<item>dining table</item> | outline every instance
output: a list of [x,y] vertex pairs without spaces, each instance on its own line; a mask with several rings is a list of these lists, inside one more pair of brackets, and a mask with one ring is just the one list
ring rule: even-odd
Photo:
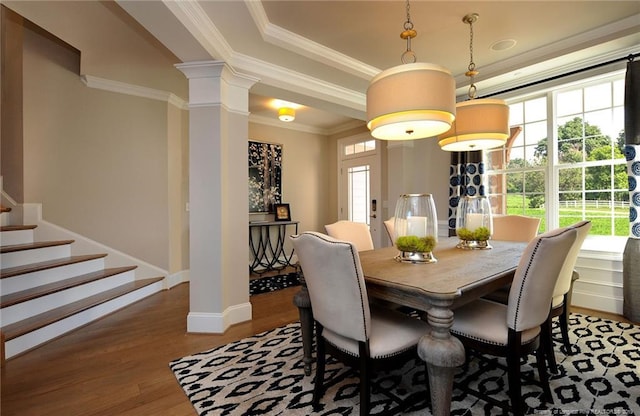
[[[527,243],[502,241],[490,241],[490,249],[462,249],[456,247],[459,242],[457,237],[440,237],[433,252],[437,261],[433,263],[407,263],[396,260],[397,248],[390,247],[358,252],[369,297],[421,311],[432,330],[420,339],[418,346],[418,356],[426,362],[431,400],[431,410],[434,415],[449,415],[450,411],[455,369],[465,363],[465,352],[462,343],[450,331],[455,318],[455,308],[463,305],[510,283]],[[294,296],[294,302],[299,310],[303,342],[303,359],[306,375],[311,373],[313,334],[313,321],[312,308],[304,281],[304,269],[301,270],[301,290]]]

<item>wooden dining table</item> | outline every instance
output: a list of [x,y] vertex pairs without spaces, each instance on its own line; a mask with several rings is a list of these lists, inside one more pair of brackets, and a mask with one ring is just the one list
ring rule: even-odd
[[[397,249],[390,247],[360,252],[359,255],[367,287],[368,296],[426,312],[426,319],[433,330],[421,339],[418,346],[418,354],[427,364],[432,410],[433,415],[449,415],[450,411],[455,368],[464,364],[465,354],[463,344],[449,332],[455,318],[455,308],[478,298],[510,282],[527,243],[518,242],[490,241],[491,249],[477,250],[456,249],[457,237],[440,238],[434,252],[437,262],[425,264],[402,263],[395,260]],[[293,300],[299,309],[303,340],[305,372],[310,375],[312,360],[313,322],[311,305],[304,284]]]

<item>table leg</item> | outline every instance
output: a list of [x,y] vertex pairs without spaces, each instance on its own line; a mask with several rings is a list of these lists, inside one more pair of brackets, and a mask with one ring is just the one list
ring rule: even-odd
[[301,285],[300,291],[294,295],[293,303],[298,307],[301,327],[303,350],[303,355],[304,371],[307,376],[311,374],[311,370],[313,359],[312,355],[313,343],[313,330],[314,330],[312,309],[309,294],[303,277],[301,273],[298,273]]
[[418,345],[418,354],[427,364],[432,410],[432,415],[449,415],[450,411],[453,386],[453,379],[455,368],[464,364],[465,360],[465,354],[464,347],[458,338],[451,335],[450,329],[453,323],[452,300],[439,299],[431,302],[431,307],[427,312],[427,320],[432,328],[431,333],[422,337]]

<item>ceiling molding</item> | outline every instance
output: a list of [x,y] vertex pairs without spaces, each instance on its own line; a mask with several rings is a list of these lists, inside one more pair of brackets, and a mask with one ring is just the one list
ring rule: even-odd
[[90,75],[82,75],[80,80],[88,87],[128,95],[151,99],[165,102],[178,108],[184,110],[188,109],[188,105],[187,101],[169,92],[150,88],[98,77]]
[[231,63],[234,52],[224,37],[202,8],[198,2],[189,1],[162,0],[165,5],[171,12],[198,41],[212,57]]
[[382,70],[367,64],[285,29],[270,22],[261,1],[249,0],[245,0],[246,5],[256,26],[260,33],[263,40],[268,43],[289,50],[313,60],[332,67],[363,79],[369,80],[382,71]]
[[269,85],[281,88],[287,88],[300,93],[306,94],[312,97],[330,102],[338,100],[344,105],[356,110],[364,111],[366,106],[366,94],[362,93],[301,73],[251,57],[247,55],[236,53],[234,57],[235,69],[243,73],[249,73],[254,74],[260,77],[260,81]]

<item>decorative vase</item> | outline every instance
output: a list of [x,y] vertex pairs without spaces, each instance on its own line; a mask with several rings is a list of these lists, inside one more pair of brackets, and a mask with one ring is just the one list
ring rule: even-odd
[[456,228],[456,233],[460,241],[456,247],[463,249],[492,249],[488,241],[492,235],[493,229],[491,209],[489,200],[485,195],[480,196],[465,196],[459,200],[457,209]]
[[437,216],[434,201],[431,194],[405,194],[400,196],[396,204],[394,230],[396,238],[395,245],[399,251],[395,259],[400,262],[413,263],[433,263],[437,261],[432,252],[437,243]]

